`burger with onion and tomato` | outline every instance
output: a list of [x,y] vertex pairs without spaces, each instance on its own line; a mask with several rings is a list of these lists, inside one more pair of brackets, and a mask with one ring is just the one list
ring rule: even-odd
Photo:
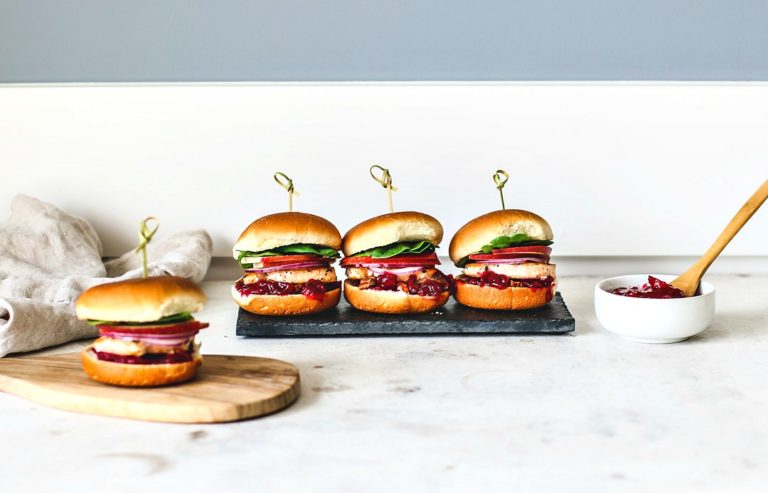
[[344,294],[347,301],[356,308],[365,311],[379,313],[421,313],[435,310],[447,302],[453,289],[453,279],[434,268],[440,263],[435,252],[443,236],[442,226],[434,217],[418,212],[397,212],[374,217],[355,226],[343,238],[342,249],[345,256],[340,265],[346,268],[347,278],[344,285]]
[[244,309],[254,314],[278,316],[310,314],[330,309],[338,304],[341,294],[341,285],[331,264],[340,256],[338,252],[341,246],[341,236],[335,225],[323,218],[312,214],[297,212],[284,212],[265,216],[253,222],[242,233],[234,246],[233,255],[246,273],[234,284],[231,291],[236,302]]
[[525,210],[500,210],[483,215],[464,225],[454,236],[450,244],[449,253],[452,261],[465,270],[456,279],[455,297],[458,302],[469,307],[498,310],[523,310],[542,306],[552,300],[556,286],[555,265],[550,263],[550,257],[553,235],[550,225],[541,217]]
[[202,360],[194,335],[209,325],[195,320],[191,314],[202,309],[205,299],[203,291],[192,281],[178,277],[165,276],[123,281],[98,285],[84,291],[75,304],[77,316],[98,327],[100,336],[94,343],[85,348],[81,354],[82,365],[87,375],[94,380],[104,383],[122,386],[155,386],[181,382],[193,379]]

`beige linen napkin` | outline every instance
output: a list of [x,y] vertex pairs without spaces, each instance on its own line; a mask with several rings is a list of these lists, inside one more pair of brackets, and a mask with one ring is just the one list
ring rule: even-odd
[[[21,195],[14,197],[11,206],[11,214],[7,222],[0,225],[0,358],[10,353],[30,351],[97,335],[96,329],[77,319],[74,312],[74,303],[81,292],[94,285],[124,279],[136,278],[142,275],[139,256],[132,251],[105,263],[101,261],[102,245],[95,231],[88,222],[32,197]],[[212,240],[205,230],[177,233],[166,240],[149,243],[150,275],[175,275],[199,282],[203,279],[210,263],[212,252]]]

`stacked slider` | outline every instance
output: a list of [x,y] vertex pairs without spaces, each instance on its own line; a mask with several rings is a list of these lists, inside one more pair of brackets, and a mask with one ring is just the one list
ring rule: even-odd
[[341,294],[341,285],[331,264],[339,257],[338,251],[341,246],[341,237],[336,227],[324,218],[312,214],[296,212],[286,212],[264,216],[254,221],[241,234],[233,249],[234,257],[245,271],[243,276],[232,286],[231,293],[236,302],[244,309],[254,314],[279,316],[311,314],[329,309],[338,304]]
[[540,216],[524,210],[500,210],[483,215],[467,223],[454,235],[449,248],[450,257],[457,266],[464,268],[463,273],[456,278],[456,300],[464,305],[476,308],[499,310],[520,310],[540,307],[552,300],[556,289],[555,265],[550,263],[550,258],[553,235],[550,225]]
[[344,284],[344,294],[347,301],[357,309],[377,313],[421,313],[435,310],[447,302],[453,290],[453,279],[434,267],[440,263],[435,252],[443,236],[442,226],[434,217],[418,212],[397,212],[374,217],[355,226],[343,237],[342,248],[345,256],[340,265],[346,268],[347,279]]
[[124,386],[154,386],[186,381],[193,378],[202,361],[198,345],[194,339],[199,330],[206,328],[208,324],[195,320],[191,314],[202,309],[205,299],[203,291],[191,281],[179,277],[163,276],[117,282],[99,285],[86,290],[77,300],[76,311],[78,317],[98,327],[101,337],[82,351],[81,358],[84,370],[89,377],[99,382]]

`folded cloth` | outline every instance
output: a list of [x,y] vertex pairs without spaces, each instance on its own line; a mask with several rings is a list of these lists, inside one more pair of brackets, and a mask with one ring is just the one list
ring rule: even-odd
[[[143,276],[139,255],[131,251],[105,264],[102,260],[102,244],[96,232],[88,222],[32,197],[20,195],[12,199],[10,219],[0,226],[0,358],[10,353],[30,351],[98,335],[95,328],[76,318],[74,308],[75,300],[86,288],[99,284]],[[174,275],[201,282],[210,264],[212,252],[212,239],[203,229],[176,234],[165,240],[150,243],[147,249],[149,260],[149,276]]]

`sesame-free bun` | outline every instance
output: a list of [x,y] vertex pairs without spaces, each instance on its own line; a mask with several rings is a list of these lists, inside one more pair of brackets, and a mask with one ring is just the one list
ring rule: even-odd
[[184,312],[196,312],[202,309],[206,298],[202,289],[190,280],[172,276],[159,276],[146,278],[128,280],[97,285],[88,289],[81,294],[76,303],[76,315],[81,319],[104,320],[118,322],[153,322],[163,317]]
[[252,222],[241,234],[233,248],[233,256],[237,259],[239,251],[250,251],[257,252],[300,243],[327,246],[339,251],[341,244],[341,236],[337,228],[329,221],[319,216],[307,213],[297,212],[285,212],[264,216]]
[[352,255],[362,251],[398,242],[419,241],[429,241],[437,246],[443,238],[443,229],[438,220],[431,216],[420,212],[407,211],[386,214],[374,217],[360,223],[348,231],[342,240],[342,248],[344,255]]
[[510,236],[520,233],[524,233],[534,240],[553,240],[552,229],[545,219],[531,212],[523,210],[498,210],[478,217],[470,221],[459,229],[453,237],[449,247],[449,256],[455,264],[468,255],[482,251],[482,247],[499,236]]
[[202,361],[201,355],[195,350],[192,361],[180,363],[156,364],[128,364],[99,360],[90,345],[82,351],[81,356],[82,365],[85,372],[91,379],[102,383],[120,386],[133,387],[140,387],[159,386],[188,381],[194,378]]
[[303,315],[320,312],[333,308],[338,304],[341,296],[341,287],[325,293],[322,301],[310,299],[302,294],[282,295],[242,295],[233,284],[231,293],[236,302],[245,310],[257,315],[276,316]]
[[424,313],[433,311],[442,306],[448,301],[451,294],[447,291],[432,297],[412,295],[402,291],[389,291],[366,289],[361,289],[353,285],[349,281],[345,281],[344,288],[345,299],[355,308],[367,312],[391,314],[418,313]]
[[547,288],[510,287],[501,289],[490,286],[479,286],[461,282],[457,282],[454,296],[457,301],[463,305],[475,308],[494,310],[523,310],[541,307],[547,304],[554,296],[556,288],[555,284]]

